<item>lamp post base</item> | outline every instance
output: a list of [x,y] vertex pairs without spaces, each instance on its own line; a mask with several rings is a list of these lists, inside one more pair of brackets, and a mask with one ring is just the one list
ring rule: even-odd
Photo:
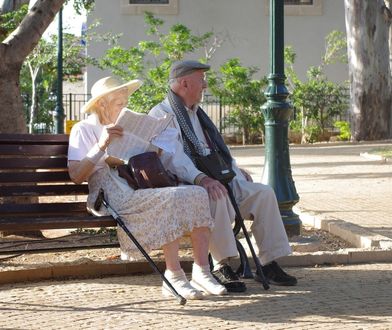
[[297,236],[301,234],[302,223],[298,215],[295,213],[290,209],[291,210],[281,210],[281,215],[282,219],[286,232],[287,236],[290,237]]

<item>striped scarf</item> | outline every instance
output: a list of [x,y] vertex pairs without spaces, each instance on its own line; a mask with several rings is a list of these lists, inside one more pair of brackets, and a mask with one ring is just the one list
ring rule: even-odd
[[[173,91],[169,90],[168,95],[168,99],[174,113],[181,128],[185,152],[192,160],[195,164],[194,156],[192,154],[192,149],[194,149],[198,155],[203,156],[204,154],[204,149],[197,137],[195,133],[186,109],[182,101]],[[229,164],[231,164],[232,160],[231,154],[217,128],[205,112],[198,106],[197,115],[201,125],[208,135],[209,137],[214,149],[219,151],[224,159]],[[195,147],[191,149],[188,143],[191,143]]]

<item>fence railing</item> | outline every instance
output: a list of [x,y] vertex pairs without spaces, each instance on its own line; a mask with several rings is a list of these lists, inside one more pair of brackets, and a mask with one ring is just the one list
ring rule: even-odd
[[[218,99],[211,95],[205,95],[201,104],[201,106],[205,112],[209,115],[212,120],[222,134],[235,134],[238,130],[238,128],[232,126],[228,127],[224,127],[223,122],[225,117],[230,110],[230,105],[225,105]],[[83,105],[89,100],[90,96],[89,94],[76,94],[71,93],[63,95],[63,104],[64,112],[66,120],[75,121],[79,121],[85,118],[86,116],[82,111]]]
[[[229,136],[235,136],[239,131],[239,127],[224,125],[224,119],[232,109],[232,106],[226,104],[219,99],[211,95],[206,94],[203,99],[201,106],[203,109],[210,117],[222,135]],[[84,119],[87,115],[82,112],[82,106],[92,97],[88,94],[78,94],[70,93],[63,95],[63,106],[65,118],[67,120],[66,131],[68,134],[71,126],[76,122]],[[333,117],[327,125],[330,125],[329,129],[332,131],[336,130],[332,124],[335,120],[342,120],[349,121],[348,112],[347,110],[344,114]],[[47,133],[52,131],[52,128],[43,123],[37,124],[35,129],[36,133]],[[294,108],[291,119],[295,119],[297,112]],[[42,124],[42,127],[38,126]]]

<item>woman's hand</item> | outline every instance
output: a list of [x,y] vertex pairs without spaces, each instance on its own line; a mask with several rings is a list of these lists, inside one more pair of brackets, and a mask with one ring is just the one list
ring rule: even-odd
[[105,151],[108,146],[113,140],[114,139],[122,136],[123,134],[123,128],[118,125],[110,124],[106,126],[105,126],[101,135],[100,139],[98,143],[99,148],[103,151]]
[[121,159],[116,157],[111,156],[107,156],[107,159],[106,157],[105,161],[109,166],[110,167],[115,168],[113,167],[119,166],[125,164],[124,160]]

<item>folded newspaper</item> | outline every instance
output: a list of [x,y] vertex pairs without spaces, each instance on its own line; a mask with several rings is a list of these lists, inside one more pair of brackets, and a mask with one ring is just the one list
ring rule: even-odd
[[107,151],[107,155],[125,160],[127,160],[132,156],[147,151],[150,146],[154,139],[161,142],[156,145],[164,150],[166,148],[172,150],[171,142],[169,141],[172,134],[168,127],[173,118],[173,116],[169,114],[163,118],[159,119],[142,113],[138,113],[125,108],[121,112],[115,124],[123,127],[123,137],[113,140],[109,145]]

